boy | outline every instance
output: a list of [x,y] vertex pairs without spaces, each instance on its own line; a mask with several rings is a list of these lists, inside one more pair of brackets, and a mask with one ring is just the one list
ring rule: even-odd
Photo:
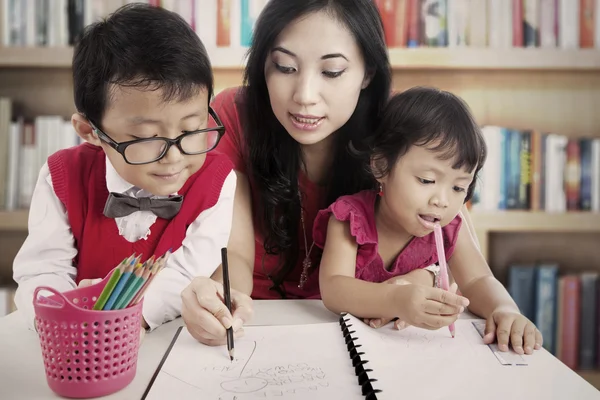
[[181,315],[181,292],[195,276],[210,277],[220,265],[220,248],[227,246],[231,228],[236,178],[229,159],[213,151],[225,130],[209,104],[213,91],[213,77],[209,59],[199,38],[181,17],[164,9],[140,5],[129,5],[118,10],[107,19],[89,27],[76,47],[73,59],[74,94],[77,111],[71,118],[78,135],[87,143],[53,154],[41,170],[32,199],[29,220],[29,235],[14,261],[14,278],[18,285],[15,302],[25,316],[30,327],[34,328],[33,292],[37,286],[48,285],[62,291],[73,289],[83,279],[103,278],[112,269],[131,254],[143,255],[141,261],[172,251],[165,267],[154,279],[144,298],[143,326],[150,329]]

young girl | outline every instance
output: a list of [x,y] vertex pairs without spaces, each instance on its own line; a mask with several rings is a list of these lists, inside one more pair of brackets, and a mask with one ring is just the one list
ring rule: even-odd
[[[341,197],[328,208],[319,212],[315,221],[313,234],[316,245],[324,249],[320,269],[320,286],[322,298],[327,308],[337,313],[345,311],[364,318],[397,318],[404,323],[428,329],[436,329],[454,322],[464,307],[470,304],[471,311],[487,319],[485,342],[497,339],[501,350],[508,350],[509,337],[516,352],[529,354],[542,345],[541,334],[529,320],[519,313],[518,308],[505,289],[493,276],[486,262],[474,243],[459,214],[461,208],[472,196],[477,175],[486,158],[486,147],[479,129],[465,103],[451,93],[429,88],[413,88],[391,98],[376,134],[352,146],[356,153],[363,156],[376,182],[377,190],[367,190]],[[455,305],[443,304],[450,293],[439,289],[436,245],[433,231],[436,223],[442,225],[445,252],[451,272],[466,299],[458,296]],[[414,284],[390,285],[385,281],[423,267],[431,270],[434,276],[432,287]]]

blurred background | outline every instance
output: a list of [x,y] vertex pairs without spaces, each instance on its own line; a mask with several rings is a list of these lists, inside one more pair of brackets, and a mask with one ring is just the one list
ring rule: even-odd
[[[417,85],[435,86],[458,94],[469,104],[488,141],[489,155],[476,195],[470,205],[482,251],[496,276],[506,285],[524,314],[534,321],[545,336],[544,347],[600,388],[600,291],[597,278],[600,271],[600,0],[374,0],[380,11],[393,70],[394,90],[402,90]],[[131,0],[0,0],[0,316],[13,311],[12,261],[27,233],[28,206],[39,170],[50,153],[79,143],[68,119],[74,110],[71,73],[72,48],[85,27]],[[188,21],[206,45],[214,67],[216,92],[241,84],[245,53],[251,42],[253,24],[268,0],[149,0],[145,2],[175,11]]]

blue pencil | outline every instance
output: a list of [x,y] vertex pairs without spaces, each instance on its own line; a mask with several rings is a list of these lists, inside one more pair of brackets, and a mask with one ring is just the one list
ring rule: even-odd
[[137,263],[138,259],[136,258],[125,268],[118,282],[105,305],[104,304],[103,310],[112,310],[115,303],[126,284],[132,274],[134,267]]

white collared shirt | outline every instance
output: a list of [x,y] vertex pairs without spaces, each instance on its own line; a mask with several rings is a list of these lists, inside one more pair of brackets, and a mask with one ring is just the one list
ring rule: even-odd
[[[28,224],[28,236],[14,260],[13,267],[13,276],[18,285],[15,297],[16,306],[24,316],[29,327],[34,330],[33,293],[38,286],[48,286],[62,292],[76,288],[75,278],[77,271],[72,262],[77,252],[65,208],[54,192],[50,173],[47,163],[41,169],[31,201]],[[181,314],[181,291],[197,276],[210,277],[221,263],[220,249],[227,246],[231,229],[236,180],[235,172],[231,171],[225,180],[218,200],[214,206],[202,212],[188,228],[181,246],[169,258],[164,269],[155,277],[144,297],[143,316],[151,330]],[[146,239],[157,217],[150,211],[137,211],[125,217],[115,219],[120,235],[130,242]],[[106,181],[108,191],[135,197],[155,197],[150,193],[135,187],[120,177],[107,158],[106,161]]]

